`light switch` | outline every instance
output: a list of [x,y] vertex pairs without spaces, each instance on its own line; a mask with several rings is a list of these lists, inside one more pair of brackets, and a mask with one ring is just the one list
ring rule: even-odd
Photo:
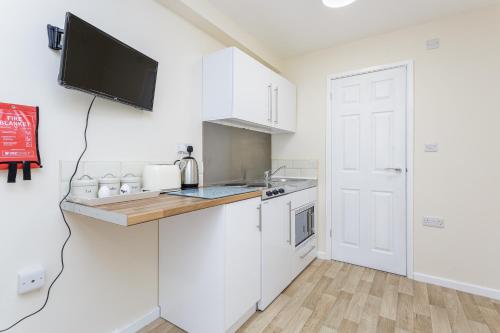
[[425,144],[425,152],[438,152],[439,150],[439,144],[435,143],[431,143],[433,144]]

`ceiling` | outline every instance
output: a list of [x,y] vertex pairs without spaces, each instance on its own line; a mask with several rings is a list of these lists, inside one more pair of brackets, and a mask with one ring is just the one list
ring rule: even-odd
[[500,0],[357,0],[353,5],[338,9],[324,7],[321,0],[209,0],[217,9],[233,20],[244,30],[259,40],[279,56],[285,58],[332,46],[341,43],[402,28],[454,13],[488,5],[500,2]]

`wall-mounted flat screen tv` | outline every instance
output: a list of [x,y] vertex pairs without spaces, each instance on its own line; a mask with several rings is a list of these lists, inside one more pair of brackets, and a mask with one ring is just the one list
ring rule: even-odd
[[63,47],[59,77],[60,84],[66,87],[80,90],[130,105],[143,110],[153,111],[153,107],[158,66],[158,62],[145,55],[81,19],[70,13],[66,13]]

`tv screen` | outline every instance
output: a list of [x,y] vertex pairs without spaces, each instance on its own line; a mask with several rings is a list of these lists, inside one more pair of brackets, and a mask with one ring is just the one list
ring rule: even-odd
[[67,12],[65,26],[63,50],[59,78],[60,84],[66,87],[80,90],[107,98],[145,110],[152,111],[154,99],[158,62],[125,44],[72,14]]

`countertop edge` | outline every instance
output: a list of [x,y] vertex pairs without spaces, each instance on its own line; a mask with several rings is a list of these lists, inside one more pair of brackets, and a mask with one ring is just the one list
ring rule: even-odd
[[[171,207],[165,208],[157,207],[148,211],[144,211],[133,214],[127,214],[107,209],[99,208],[99,206],[92,207],[67,201],[63,203],[62,207],[64,211],[97,219],[106,222],[122,226],[132,226],[144,223],[152,222],[161,219],[205,209],[250,199],[261,197],[261,191],[254,191],[215,199],[201,199],[195,202],[188,202],[185,204],[181,204],[177,207]],[[140,203],[149,199],[137,200],[137,206],[140,207]],[[130,204],[135,203],[131,200]]]

